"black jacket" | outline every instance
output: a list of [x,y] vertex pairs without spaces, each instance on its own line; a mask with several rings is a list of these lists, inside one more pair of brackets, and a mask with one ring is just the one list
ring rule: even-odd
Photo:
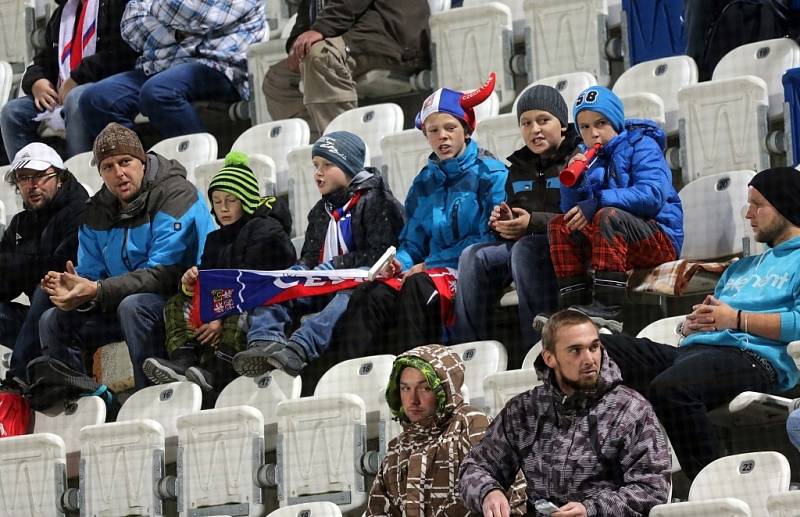
[[521,208],[531,213],[528,229],[528,233],[546,233],[549,220],[556,214],[560,213],[560,185],[557,179],[560,171],[568,162],[570,157],[574,154],[581,139],[570,123],[564,139],[554,155],[542,156],[533,153],[526,145],[507,158],[510,163],[508,178],[505,186],[508,205],[513,208]]
[[291,225],[291,215],[283,200],[271,196],[251,215],[245,215],[232,225],[221,227],[207,235],[199,269],[245,269],[266,270],[285,269],[295,263],[296,256],[294,247],[290,239]]
[[[122,38],[120,30],[120,22],[128,0],[100,0],[98,11],[96,51],[94,55],[84,58],[76,69],[71,72],[72,79],[79,84],[94,82],[114,74],[133,69],[137,55]],[[47,24],[45,35],[45,47],[37,53],[23,75],[22,88],[26,94],[31,95],[33,83],[44,77],[56,86],[59,74],[58,59],[58,45],[61,17],[66,0],[56,0],[58,5]]]
[[373,175],[359,182],[357,176],[346,190],[324,196],[311,210],[308,215],[308,225],[299,262],[307,268],[312,268],[319,264],[330,217],[329,212],[344,205],[356,192],[363,191],[362,196],[351,212],[351,227],[354,243],[353,250],[346,254],[332,258],[335,269],[346,269],[370,266],[381,257],[389,246],[397,246],[399,234],[404,224],[404,208],[393,195],[388,185],[374,168],[367,168]]
[[[430,34],[428,24],[430,10],[427,0],[301,0],[298,7],[297,18],[286,45],[287,53],[297,37],[307,30],[316,30],[326,38],[342,36],[353,56],[365,55],[384,56],[392,59],[405,69],[414,70],[424,69],[430,67]],[[310,23],[309,2],[316,1],[319,6],[315,23]]]
[[[8,302],[24,292],[30,297],[33,291],[46,272],[52,270],[63,271],[67,260],[76,262],[80,216],[86,205],[88,194],[81,184],[69,172],[67,177],[49,205],[37,211],[26,209],[13,217],[0,240],[0,300]],[[1,188],[14,188],[4,184]]]

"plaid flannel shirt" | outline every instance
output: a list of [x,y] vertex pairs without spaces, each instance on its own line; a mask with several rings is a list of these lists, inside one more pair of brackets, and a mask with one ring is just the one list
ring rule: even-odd
[[222,73],[234,84],[242,99],[249,99],[250,87],[247,75],[246,51],[249,45],[262,40],[266,29],[266,19],[263,2],[256,0],[131,0],[127,5],[121,24],[122,36],[131,47],[142,54],[137,60],[136,67],[149,76],[175,65],[187,62],[198,61]]

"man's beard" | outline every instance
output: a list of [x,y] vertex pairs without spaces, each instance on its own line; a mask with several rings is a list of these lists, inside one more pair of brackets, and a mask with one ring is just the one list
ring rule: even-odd
[[595,376],[593,380],[589,381],[577,381],[569,379],[562,375],[561,382],[572,389],[577,393],[588,394],[596,391],[598,384],[599,376]]

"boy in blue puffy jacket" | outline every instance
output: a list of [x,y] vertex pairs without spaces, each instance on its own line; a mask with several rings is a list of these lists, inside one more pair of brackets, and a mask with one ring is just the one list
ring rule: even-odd
[[[441,342],[443,325],[451,318],[457,265],[461,252],[470,245],[495,239],[488,224],[493,208],[505,200],[505,184],[508,172],[504,164],[485,152],[470,136],[476,126],[473,107],[489,97],[494,86],[494,73],[482,88],[466,94],[445,88],[439,89],[427,98],[416,118],[416,127],[422,130],[432,150],[427,164],[415,178],[405,200],[406,223],[401,233],[395,261],[382,273],[386,280],[364,284],[354,290],[346,313],[337,326],[342,346],[349,347],[350,356],[384,353],[396,353],[421,345]],[[388,344],[387,332],[399,329],[401,343]]]
[[[573,110],[575,122],[587,147],[591,147],[598,143],[602,146],[576,183],[570,187],[561,184],[561,207],[564,213],[549,221],[548,232],[552,259],[559,286],[559,303],[562,308],[572,307],[594,318],[596,322],[620,331],[627,284],[627,271],[637,268],[653,267],[678,258],[683,240],[683,213],[680,200],[672,184],[671,172],[663,156],[665,134],[654,122],[647,120],[625,120],[622,102],[611,90],[600,86],[593,86],[583,91],[577,98]],[[593,297],[587,270],[587,264],[594,270]],[[581,153],[572,159],[586,161],[586,156]]]

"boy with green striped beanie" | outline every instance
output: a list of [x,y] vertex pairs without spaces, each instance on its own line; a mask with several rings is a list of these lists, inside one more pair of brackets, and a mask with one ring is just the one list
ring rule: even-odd
[[275,197],[261,197],[258,181],[248,165],[248,157],[244,153],[232,152],[227,155],[223,166],[210,183],[207,194],[212,207],[212,213],[220,227],[207,236],[200,265],[187,269],[181,280],[181,293],[170,299],[165,308],[166,348],[170,359],[152,357],[145,360],[143,370],[150,381],[156,384],[185,380],[196,383],[205,391],[217,391],[235,376],[230,359],[246,346],[246,314],[231,316],[193,328],[189,319],[191,301],[200,269],[237,269],[278,270],[287,268],[295,263],[295,251],[290,239],[291,227],[291,216],[286,205]]

